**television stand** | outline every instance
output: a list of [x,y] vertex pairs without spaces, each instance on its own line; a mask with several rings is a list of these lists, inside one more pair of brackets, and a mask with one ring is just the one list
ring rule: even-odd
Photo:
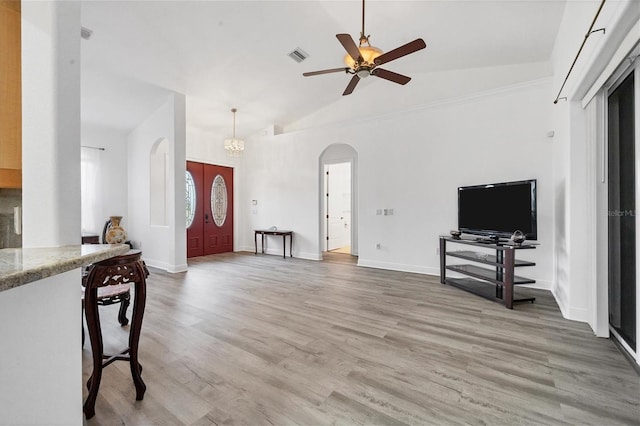
[[[507,242],[495,242],[465,238],[454,238],[446,236],[440,236],[440,284],[448,284],[491,300],[501,302],[509,309],[513,309],[513,303],[534,302],[536,298],[528,298],[514,299],[514,288],[518,285],[535,283],[535,280],[514,275],[515,268],[530,266],[535,266],[534,262],[515,260],[515,251],[526,249],[535,249],[536,245],[528,244],[517,245]],[[495,255],[486,252],[466,251],[447,251],[447,245],[450,243],[495,249]],[[447,264],[447,256],[453,257],[481,264],[493,266],[491,269],[471,264]],[[445,276],[447,269],[471,278],[453,278]]]

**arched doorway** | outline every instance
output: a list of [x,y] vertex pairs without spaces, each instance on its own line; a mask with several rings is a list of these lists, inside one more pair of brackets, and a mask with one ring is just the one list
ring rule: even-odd
[[358,256],[358,227],[357,178],[358,174],[357,159],[357,153],[354,148],[346,144],[331,144],[321,154],[319,160],[319,180],[320,184],[319,193],[320,200],[319,225],[319,254],[334,250],[353,255]]

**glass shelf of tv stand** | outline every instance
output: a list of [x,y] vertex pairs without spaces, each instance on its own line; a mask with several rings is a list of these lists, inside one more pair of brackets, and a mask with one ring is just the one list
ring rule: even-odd
[[496,241],[488,238],[463,236],[463,237],[456,238],[448,236],[441,236],[444,240],[462,244],[470,245],[480,247],[490,248],[498,250],[514,249],[518,250],[523,249],[535,249],[538,243],[526,242],[519,245],[509,240],[503,239]]
[[[446,255],[476,262],[499,267],[503,266],[503,263],[497,261],[497,256],[494,254],[484,253],[472,251],[447,251]],[[515,259],[514,262],[514,267],[535,266],[535,262],[533,262]]]

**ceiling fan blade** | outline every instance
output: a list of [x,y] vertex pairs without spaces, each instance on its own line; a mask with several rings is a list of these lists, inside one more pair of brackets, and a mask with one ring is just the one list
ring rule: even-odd
[[374,62],[377,66],[391,61],[415,52],[422,49],[426,48],[426,44],[423,39],[417,39],[397,48],[388,52],[383,54],[375,59]]
[[393,72],[383,69],[375,68],[370,74],[402,85],[407,84],[412,78]]
[[307,72],[303,73],[303,76],[308,77],[306,76],[311,76],[324,74],[340,72],[345,72],[349,68],[341,67],[343,68],[338,68],[322,70],[318,71],[311,72]]
[[337,38],[348,53],[353,59],[356,62],[360,61],[364,61],[357,46],[349,34],[337,34],[336,36]]
[[360,80],[360,78],[356,75],[354,75],[343,93],[343,97],[344,96],[351,94]]

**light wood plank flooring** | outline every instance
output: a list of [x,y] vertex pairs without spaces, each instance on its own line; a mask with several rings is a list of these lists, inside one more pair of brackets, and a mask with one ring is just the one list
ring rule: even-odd
[[[188,273],[169,274],[153,269],[148,282],[148,296],[139,353],[148,390],[143,401],[137,401],[127,364],[118,361],[105,369],[93,419],[88,425],[256,425],[401,424],[582,425],[640,424],[640,379],[611,341],[594,337],[588,325],[564,320],[550,293],[524,289],[519,293],[536,295],[536,304],[520,304],[513,310],[442,284],[435,277],[357,267],[347,261],[318,262],[272,256],[240,253],[191,259]],[[125,347],[129,327],[120,328],[117,322],[117,306],[100,308],[106,349]],[[89,341],[83,350],[83,381],[92,371]]]

